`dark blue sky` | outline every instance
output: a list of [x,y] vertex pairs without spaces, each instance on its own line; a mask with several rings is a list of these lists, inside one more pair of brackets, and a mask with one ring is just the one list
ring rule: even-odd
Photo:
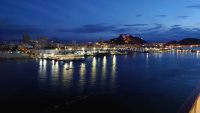
[[0,0],[0,38],[7,39],[20,39],[24,33],[29,33],[34,38],[39,36],[43,36],[56,37],[65,40],[75,40],[79,41],[88,40],[97,40],[100,38],[105,39],[109,39],[117,36],[121,33],[127,33],[140,36],[147,40],[164,41],[170,40],[181,39],[187,37],[195,37],[200,38],[200,0]]

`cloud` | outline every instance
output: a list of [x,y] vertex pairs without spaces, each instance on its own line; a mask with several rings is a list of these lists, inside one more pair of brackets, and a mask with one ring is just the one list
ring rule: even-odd
[[123,26],[130,27],[135,27],[144,26],[148,26],[148,24],[126,24]]
[[189,5],[184,8],[189,8],[200,9],[200,5]]
[[34,34],[34,33],[38,34],[36,33],[40,33],[44,32],[44,30],[35,26],[29,25],[22,25],[14,24],[10,21],[12,20],[6,19],[0,19],[0,36],[3,37],[7,37],[17,35],[23,35],[25,33]]
[[81,34],[86,33],[84,34],[93,33],[111,33],[109,34],[115,33],[113,34],[118,33],[140,33],[148,31],[148,32],[150,31],[154,31],[159,30],[164,27],[163,26],[162,24],[155,23],[153,27],[150,28],[145,26],[148,26],[148,24],[126,24],[122,26],[114,25],[98,24],[92,24],[84,25],[81,27],[70,29],[60,29],[57,31],[62,32],[77,33]]
[[140,14],[137,14],[136,17],[142,17],[144,15]]
[[200,28],[187,28],[183,27],[180,25],[174,25],[169,28],[164,30],[157,30],[144,33],[141,34],[142,36],[143,37],[150,40],[165,41],[175,40],[179,40],[185,38],[200,38]]
[[[60,29],[57,31],[62,32],[74,33],[81,34],[96,33],[104,34],[103,33],[111,34],[128,33],[137,32],[141,29],[138,27],[143,26],[147,25],[145,24],[130,24],[121,26],[117,25],[113,25],[99,24],[87,24],[89,25],[84,25],[84,26],[72,29]],[[133,28],[129,26],[131,26],[136,26]]]
[[[75,34],[79,34],[84,36],[86,34],[89,36],[97,36],[97,38],[100,34],[103,38],[103,36],[114,35],[123,33],[136,34],[140,34],[138,35],[148,40],[161,41],[165,40],[163,41],[175,40],[189,37],[193,37],[197,38],[200,37],[200,28],[187,28],[181,25],[177,24],[173,25],[168,28],[162,24],[156,23],[154,23],[153,26],[149,27],[150,25],[147,27],[141,28],[140,25],[135,27],[128,27],[131,25],[135,26],[134,24],[119,26],[120,25],[115,25],[97,24],[93,24],[85,25],[81,27],[72,29],[63,30],[59,30],[59,31],[64,32],[71,32]],[[99,35],[97,35],[87,34],[88,33],[99,33]],[[81,34],[81,33],[85,33],[85,34]]]
[[125,33],[130,32],[134,29],[128,28],[121,28],[113,30],[114,33]]
[[149,31],[158,30],[164,27],[162,26],[164,25],[156,23],[155,22],[154,27],[146,29],[145,31]]
[[62,32],[66,32],[81,33],[94,33],[107,32],[112,31],[116,29],[116,26],[115,25],[111,25],[97,24],[87,24],[89,25],[85,25],[81,27],[72,29],[61,29],[58,31]]
[[163,18],[169,16],[167,15],[156,15],[156,17]]
[[17,35],[21,34],[21,35],[25,33],[31,33],[29,34],[36,33],[40,33],[43,31],[38,28],[34,28],[31,26],[19,26],[16,28],[0,28],[0,34],[3,35],[7,35],[5,34],[10,35]]
[[182,19],[186,19],[190,17],[188,16],[178,16],[178,18]]
[[170,26],[173,28],[174,27],[181,27],[182,25],[177,24],[175,25]]

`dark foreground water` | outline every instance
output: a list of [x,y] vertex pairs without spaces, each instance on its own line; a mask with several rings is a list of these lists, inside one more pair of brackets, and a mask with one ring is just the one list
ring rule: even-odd
[[[58,113],[62,112],[67,113],[83,112],[90,113],[119,113],[117,112],[126,113],[177,113],[177,112],[193,90],[197,85],[200,80],[200,56],[197,54],[178,54],[174,53],[148,54],[143,53],[141,54],[136,54],[128,56],[116,56],[92,57],[86,59],[86,61],[78,62],[61,62],[42,60],[14,60],[0,61],[0,107],[1,113],[13,112],[40,113],[49,113],[53,112]],[[66,71],[67,67],[73,68]]]

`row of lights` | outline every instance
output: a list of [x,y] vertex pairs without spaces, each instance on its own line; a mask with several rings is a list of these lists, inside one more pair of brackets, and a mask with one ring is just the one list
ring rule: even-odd
[[[67,49],[70,51],[72,51],[72,48]],[[57,48],[54,50],[59,50],[61,48]],[[85,51],[85,48],[80,49],[84,51]],[[93,50],[96,50],[96,48],[93,48]],[[109,48],[103,48],[105,50]],[[112,48],[115,50],[116,50],[116,48]]]

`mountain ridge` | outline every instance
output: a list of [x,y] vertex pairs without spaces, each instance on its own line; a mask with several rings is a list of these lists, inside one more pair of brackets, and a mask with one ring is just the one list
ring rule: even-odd
[[116,38],[110,39],[109,42],[113,44],[143,44],[148,42],[139,37],[130,35],[128,34],[121,34]]

